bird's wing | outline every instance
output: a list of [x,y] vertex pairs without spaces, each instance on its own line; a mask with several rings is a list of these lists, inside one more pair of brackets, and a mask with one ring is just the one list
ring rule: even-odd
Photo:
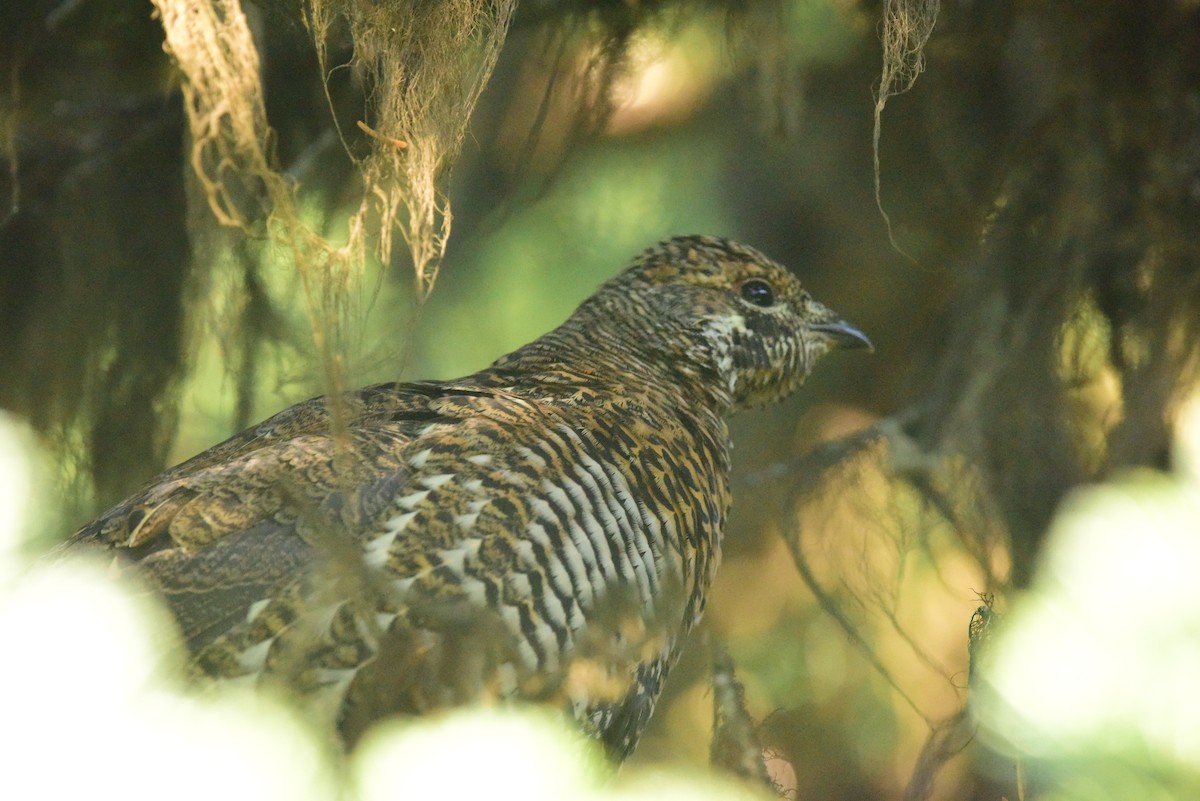
[[138,560],[163,548],[179,546],[192,550],[229,535],[245,531],[289,505],[339,503],[348,488],[367,487],[394,472],[399,452],[430,422],[450,422],[471,414],[471,408],[444,402],[459,393],[479,393],[472,388],[430,383],[400,385],[386,384],[366,388],[340,398],[347,435],[339,440],[334,434],[329,401],[323,396],[299,403],[241,432],[157,476],[131,496],[76,532],[67,544],[67,548],[84,543],[119,549],[125,559]]
[[397,422],[349,431],[349,446],[342,446],[331,434],[307,434],[253,450],[223,464],[214,464],[156,483],[83,529],[72,540],[74,546],[94,543],[113,553],[119,566],[136,565],[136,574],[160,592],[176,616],[188,644],[195,650],[244,617],[248,606],[273,594],[273,589],[309,571],[322,546],[337,542],[341,534],[350,535],[384,506],[389,496],[410,477],[398,456],[411,439]]
[[[642,514],[600,464],[577,473],[613,446],[631,463],[641,458],[614,433],[609,447],[587,438],[601,419],[589,411],[478,386],[421,384],[396,387],[363,403],[340,441],[312,402],[283,413],[167,473],[78,533],[74,541],[99,543],[136,570],[169,603],[200,671],[219,678],[268,677],[316,699],[329,699],[348,739],[385,711],[417,712],[490,694],[549,697],[558,681],[574,706],[574,680],[560,660],[586,618],[593,594],[602,593],[618,563],[650,559],[641,569],[653,571],[653,556],[611,549],[591,560],[554,544],[569,535],[568,504],[598,502],[632,525]],[[638,678],[621,667],[605,684],[605,696],[630,708],[606,714],[643,719],[642,706],[627,699]],[[536,665],[558,667],[546,687],[523,686]],[[548,532],[535,544],[521,536],[537,513]],[[629,662],[624,653],[605,653],[595,674]],[[592,499],[580,494],[575,481],[594,482]],[[525,665],[510,683],[506,665]],[[563,470],[576,477],[556,484],[551,479]]]
[[[346,393],[333,400],[326,396],[314,397],[296,404],[238,433],[156,476],[141,492],[170,479],[186,476],[208,467],[229,463],[243,455],[307,435],[328,434],[337,423],[349,428],[396,416],[398,420],[410,415],[418,419],[424,412],[428,397],[447,388],[436,381],[406,384],[387,383],[370,386]],[[339,418],[335,422],[335,408]]]
[[192,650],[203,647],[246,618],[250,607],[310,573],[314,563],[349,555],[353,564],[361,562],[360,539],[387,507],[419,474],[406,459],[406,450],[433,426],[444,432],[469,422],[482,406],[501,407],[510,402],[504,393],[434,383],[374,387],[354,394],[347,433],[341,439],[328,431],[329,417],[322,399],[305,402],[237,435],[166,473],[73,535],[66,548],[98,547],[114,554],[118,565],[137,564],[137,574],[166,598]]

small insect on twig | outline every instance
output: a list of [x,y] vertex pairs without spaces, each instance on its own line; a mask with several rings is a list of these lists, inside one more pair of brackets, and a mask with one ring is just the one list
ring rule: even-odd
[[379,141],[392,146],[400,150],[408,149],[408,143],[402,140],[385,135],[379,132],[368,125],[362,120],[358,120],[357,125],[364,133]]
[[975,611],[970,620],[968,632],[969,684],[975,680],[984,654],[989,646],[995,626],[999,621],[1000,615],[994,609],[995,598],[993,593],[981,592],[976,594],[982,603]]

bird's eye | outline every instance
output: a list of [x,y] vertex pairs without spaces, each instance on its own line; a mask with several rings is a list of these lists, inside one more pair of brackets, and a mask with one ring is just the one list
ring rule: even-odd
[[742,299],[756,306],[767,308],[774,305],[775,301],[773,289],[767,281],[753,277],[741,284],[740,293]]

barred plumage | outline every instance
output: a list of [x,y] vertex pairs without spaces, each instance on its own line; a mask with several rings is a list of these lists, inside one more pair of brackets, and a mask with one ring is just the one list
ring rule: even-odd
[[621,759],[636,745],[684,637],[699,618],[719,560],[722,531],[730,501],[727,414],[782,397],[800,385],[818,357],[835,345],[868,345],[865,337],[812,299],[791,274],[752,248],[714,237],[673,238],[645,251],[628,270],[603,285],[562,326],[477,373],[455,381],[377,385],[343,397],[346,431],[332,432],[329,402],[319,397],[292,407],[164,473],[76,534],[71,543],[104,546],[160,593],[176,616],[198,672],[222,680],[276,681],[332,716],[348,742],[381,716],[514,697],[560,704]]

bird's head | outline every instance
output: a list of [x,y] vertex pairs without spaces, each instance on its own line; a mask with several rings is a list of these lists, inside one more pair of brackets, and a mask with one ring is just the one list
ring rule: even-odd
[[685,236],[666,240],[644,251],[628,270],[608,282],[590,299],[597,326],[620,326],[631,347],[669,365],[671,370],[708,388],[719,404],[730,409],[762,405],[784,397],[801,385],[819,357],[834,347],[872,347],[866,336],[812,297],[791,272],[753,248],[714,236]]

